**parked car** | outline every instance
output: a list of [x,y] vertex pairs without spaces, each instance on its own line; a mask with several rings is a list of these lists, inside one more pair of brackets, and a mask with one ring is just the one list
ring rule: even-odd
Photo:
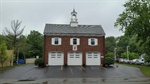
[[144,64],[144,59],[138,59],[135,64]]
[[144,59],[134,59],[130,62],[133,64],[144,64]]
[[123,63],[128,63],[131,62],[127,59],[123,59]]
[[131,64],[135,64],[138,59],[132,59],[134,60],[131,60],[130,64],[131,62]]
[[123,59],[121,58],[119,58],[119,63],[123,63]]

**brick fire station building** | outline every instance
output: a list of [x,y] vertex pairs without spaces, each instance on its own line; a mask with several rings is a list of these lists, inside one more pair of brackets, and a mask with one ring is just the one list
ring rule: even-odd
[[88,65],[95,65],[97,66],[102,65],[104,64],[105,50],[105,33],[101,25],[82,25],[78,24],[77,13],[74,8],[73,11],[71,13],[71,19],[70,24],[47,24],[45,25],[44,34],[44,57],[45,65],[48,66],[67,65]]

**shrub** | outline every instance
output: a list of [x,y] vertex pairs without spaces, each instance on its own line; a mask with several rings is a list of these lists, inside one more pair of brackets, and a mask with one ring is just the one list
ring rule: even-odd
[[36,66],[40,67],[44,67],[44,59],[42,58],[38,58],[40,59],[36,59],[34,63]]
[[112,64],[114,64],[114,59],[110,57],[105,57],[104,62],[104,66],[107,65],[108,66]]

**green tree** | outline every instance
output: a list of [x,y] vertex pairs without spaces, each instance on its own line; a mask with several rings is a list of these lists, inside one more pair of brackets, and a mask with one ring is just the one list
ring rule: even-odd
[[144,56],[145,62],[150,63],[150,56],[146,55]]
[[3,32],[6,37],[6,39],[8,43],[11,47],[9,48],[14,49],[14,50],[15,56],[18,49],[20,46],[18,46],[18,45],[20,41],[18,38],[21,36],[24,30],[25,26],[20,30],[19,30],[21,26],[22,21],[16,20],[17,21],[14,20],[12,22],[11,20],[11,25],[12,31],[8,29],[10,28],[5,27],[4,32]]
[[5,36],[4,35],[0,35],[0,44],[3,44],[1,43],[6,42]]
[[136,59],[140,58],[139,57],[138,53],[131,52],[130,54],[129,52],[129,59],[131,60]]
[[[139,57],[138,53],[130,52],[128,52],[129,54],[129,60],[136,59],[140,58]],[[124,52],[121,54],[121,58],[123,58],[127,59],[127,52]]]
[[129,37],[125,36],[121,36],[117,37],[116,41],[117,39],[117,53],[119,56],[120,57],[122,55],[120,54],[126,51],[126,48],[129,44]]
[[127,59],[127,54],[128,53],[124,52],[120,54],[122,55],[119,57]]
[[116,47],[116,41],[115,37],[111,36],[110,37],[106,37],[105,44],[106,45],[105,48],[105,53],[110,52],[114,52],[114,48]]
[[137,37],[139,38],[137,39],[143,41],[140,43],[144,44],[144,49],[146,53],[150,55],[150,44],[149,46],[150,42],[150,32],[149,34],[150,30],[150,0],[130,0],[124,4],[125,10],[121,13],[123,14],[120,14],[115,23],[115,26],[121,28],[119,29],[126,33],[124,34],[130,36],[137,35]]
[[[23,35],[21,35],[19,39],[21,40],[20,45],[21,46],[23,46],[19,48],[20,54],[21,52],[23,56],[22,56],[24,60],[26,60],[26,56],[29,57],[29,52],[31,48],[32,45],[28,44],[27,41],[27,37]],[[20,56],[20,55],[19,54],[19,56]],[[26,62],[25,61],[25,63],[26,63]]]
[[109,57],[114,58],[114,52],[107,52],[106,56]]
[[3,42],[0,46],[0,62],[3,68],[3,65],[5,61],[6,61],[8,57],[6,51],[7,47],[5,42]]
[[31,44],[31,47],[29,51],[30,55],[30,57],[34,57],[39,56],[41,58],[43,54],[43,41],[44,43],[43,39],[43,35],[37,31],[33,30],[34,31],[31,31],[29,35],[27,37],[27,42],[30,46]]

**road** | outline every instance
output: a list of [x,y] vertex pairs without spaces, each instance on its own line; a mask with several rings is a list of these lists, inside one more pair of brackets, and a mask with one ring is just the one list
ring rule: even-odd
[[32,64],[26,64],[28,65],[20,66],[16,67],[5,71],[0,73],[0,83],[12,83],[16,84],[25,83],[25,84],[32,83],[38,83],[47,84],[51,83],[56,84],[62,84],[60,83],[67,84],[77,84],[75,83],[82,84],[86,83],[93,84],[101,83],[112,84],[134,84],[150,84],[150,78],[143,75],[141,71],[137,68],[120,65],[119,64],[118,68],[114,66],[112,67],[107,67],[105,68],[97,66],[88,66],[84,68],[80,66],[70,66],[66,67],[56,66],[51,66],[43,68],[39,68],[35,66]]

